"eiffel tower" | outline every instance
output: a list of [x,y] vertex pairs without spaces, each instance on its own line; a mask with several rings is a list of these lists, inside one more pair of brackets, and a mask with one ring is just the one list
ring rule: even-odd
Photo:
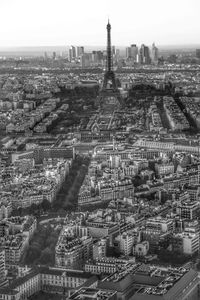
[[121,107],[123,103],[122,102],[122,98],[121,98],[119,90],[118,90],[115,78],[115,74],[113,70],[112,47],[111,49],[111,26],[109,21],[108,19],[107,30],[107,50],[106,71],[104,77],[103,86],[100,92],[99,99],[99,103],[100,107],[104,114],[105,113],[113,113],[113,112]]
[[110,87],[108,85],[108,84],[112,84],[112,86],[113,90],[117,90],[116,82],[115,79],[115,75],[113,71],[112,51],[111,46],[111,26],[108,19],[107,30],[107,55],[106,68],[106,72],[104,75],[103,90],[105,90]]

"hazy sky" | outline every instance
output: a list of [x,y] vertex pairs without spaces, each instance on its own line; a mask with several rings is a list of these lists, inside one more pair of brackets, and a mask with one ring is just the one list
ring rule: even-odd
[[0,0],[0,47],[15,46],[77,45],[104,45],[106,42],[106,33],[105,29],[108,15],[112,26],[112,44],[125,46],[133,43],[142,44],[140,43],[150,44],[155,41],[157,45],[200,44],[200,0],[97,0],[11,0]]

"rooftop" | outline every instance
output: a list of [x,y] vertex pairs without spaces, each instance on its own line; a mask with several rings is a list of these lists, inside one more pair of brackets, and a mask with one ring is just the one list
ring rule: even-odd
[[100,289],[88,288],[83,287],[69,297],[69,299],[80,300],[80,299],[85,300],[95,299],[96,300],[108,300],[112,298],[117,292],[115,291],[109,291]]

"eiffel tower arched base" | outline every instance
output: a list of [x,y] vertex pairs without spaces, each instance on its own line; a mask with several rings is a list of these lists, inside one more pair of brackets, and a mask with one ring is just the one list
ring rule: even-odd
[[106,114],[107,112],[108,114],[112,113],[117,110],[120,110],[123,106],[124,105],[123,100],[120,94],[119,90],[110,89],[106,89],[101,91],[97,100],[97,104],[102,112]]

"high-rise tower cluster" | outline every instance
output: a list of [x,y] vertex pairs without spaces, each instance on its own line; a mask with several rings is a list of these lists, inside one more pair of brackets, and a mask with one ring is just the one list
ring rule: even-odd
[[143,43],[139,49],[136,44],[132,44],[132,45],[126,48],[126,61],[130,63],[148,64],[153,63],[157,63],[158,61],[158,49],[155,45],[155,43],[154,42],[150,51],[149,47],[144,44]]
[[84,48],[83,46],[79,46],[75,47],[76,46],[71,45],[69,49],[68,56],[68,58],[70,62],[79,58],[84,54]]

